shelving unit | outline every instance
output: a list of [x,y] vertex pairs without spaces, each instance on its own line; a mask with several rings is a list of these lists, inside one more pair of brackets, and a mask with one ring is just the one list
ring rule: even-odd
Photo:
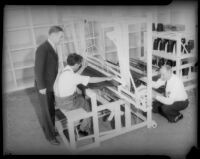
[[34,85],[34,70],[35,52],[38,46],[47,39],[49,27],[58,23],[56,11],[54,6],[51,10],[47,9],[38,7],[30,6],[9,6],[5,8],[5,27],[4,44],[5,46],[3,51],[4,53],[4,69],[3,73],[5,77],[3,82],[4,84],[4,92],[10,92],[31,87],[35,86]]
[[[195,36],[188,34],[187,34],[183,32],[168,31],[164,32],[154,32],[153,35],[153,41],[158,38],[175,41],[175,44],[172,51],[170,52],[168,51],[167,53],[167,47],[169,44],[169,42],[165,44],[165,47],[163,51],[159,50],[160,44],[159,42],[158,44],[158,48],[157,50],[153,50],[153,56],[157,58],[157,63],[159,59],[162,58],[165,60],[165,64],[167,60],[169,60],[173,61],[177,64],[174,66],[173,67],[174,73],[175,73],[180,77],[181,77],[184,83],[186,89],[188,90],[192,88],[196,87],[197,81],[196,82],[197,76],[197,72],[194,71],[194,66],[197,61],[196,42]],[[190,51],[186,48],[186,44],[188,41],[189,40],[193,40],[194,44],[194,46]],[[185,43],[180,42],[183,38],[186,39]]]

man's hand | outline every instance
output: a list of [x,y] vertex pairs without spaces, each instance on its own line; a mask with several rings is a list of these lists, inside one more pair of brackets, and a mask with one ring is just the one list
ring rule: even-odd
[[39,93],[42,94],[46,94],[46,88],[44,89],[39,90]]
[[86,59],[83,59],[83,60],[82,64],[85,69],[88,65],[88,63]]

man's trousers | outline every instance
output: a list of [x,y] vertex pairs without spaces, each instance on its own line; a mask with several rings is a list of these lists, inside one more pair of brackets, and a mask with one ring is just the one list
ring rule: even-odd
[[52,99],[50,99],[51,92],[50,95],[47,91],[44,95],[40,93],[36,86],[36,88],[37,93],[39,100],[39,106],[37,106],[37,113],[39,120],[41,126],[44,132],[46,139],[50,141],[51,140],[55,139],[55,130],[54,126],[55,118],[55,111],[54,106],[51,102],[51,104],[49,103],[53,100]]
[[184,101],[177,101],[170,105],[166,105],[161,103],[158,101],[154,101],[153,104],[153,112],[155,113],[159,113],[163,116],[169,120],[167,121],[173,122],[175,118],[179,115],[180,115],[180,111],[186,109],[188,107],[189,103],[188,99]]

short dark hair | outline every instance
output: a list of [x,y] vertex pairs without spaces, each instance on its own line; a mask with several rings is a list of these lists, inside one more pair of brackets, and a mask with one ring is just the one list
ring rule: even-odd
[[82,56],[75,53],[71,53],[73,54],[69,54],[67,58],[67,64],[71,66],[74,66],[76,64],[80,64],[82,62],[83,58]]
[[62,32],[63,32],[63,28],[62,28],[59,26],[52,26],[49,30],[49,35],[53,33],[56,33],[61,31]]

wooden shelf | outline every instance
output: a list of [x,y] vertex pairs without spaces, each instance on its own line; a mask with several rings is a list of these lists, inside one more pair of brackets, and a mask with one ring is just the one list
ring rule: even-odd
[[48,28],[54,25],[60,25],[55,23],[53,24],[38,24],[40,25],[36,24],[38,25],[33,25],[33,28],[36,29],[40,28],[44,28],[48,27]]
[[186,54],[182,53],[181,58],[181,59],[192,58],[197,57],[197,56],[194,52],[190,52],[192,53]]
[[3,73],[3,86],[5,89],[6,90],[13,90],[11,89],[16,88],[15,81],[12,70],[8,71],[7,72],[4,68]]
[[22,80],[17,80],[17,87],[20,89],[22,89],[34,86],[34,78],[28,78],[24,80],[20,79]]
[[23,47],[15,48],[10,49],[10,51],[17,51],[29,49],[34,49],[38,46],[32,45]]
[[4,31],[9,32],[19,31],[31,29],[31,26],[26,26],[22,27],[18,27],[14,28],[9,28]]
[[29,64],[31,65],[20,66],[13,68],[16,70],[24,69],[29,68],[34,68],[34,64]]
[[171,40],[177,40],[177,36],[178,34],[181,35],[181,33],[184,33],[182,32],[178,32],[166,31],[164,32],[153,32],[153,37],[157,37]]
[[152,55],[153,55],[163,58],[173,60],[177,59],[176,58],[176,56],[171,53],[167,53],[163,51],[164,52],[153,50]]
[[197,73],[193,73],[189,76],[182,76],[182,78],[183,82],[187,82],[192,80],[197,79]]
[[6,51],[3,52],[8,55],[3,65],[5,77],[7,78],[5,85],[6,92],[10,92],[30,87],[32,87],[34,83],[34,71],[35,53],[36,49],[43,41],[47,39],[48,33],[49,28],[53,25],[62,25],[58,23],[58,18],[56,14],[55,10],[50,10],[46,9],[42,10],[41,9],[37,10],[37,8],[31,7],[19,7],[15,6],[10,9],[6,8],[9,10],[8,17],[9,19],[5,25]]
[[12,82],[6,82],[4,86],[3,84],[3,90],[5,93],[8,92],[12,92],[16,90],[18,90],[18,89],[15,84],[14,81]]

